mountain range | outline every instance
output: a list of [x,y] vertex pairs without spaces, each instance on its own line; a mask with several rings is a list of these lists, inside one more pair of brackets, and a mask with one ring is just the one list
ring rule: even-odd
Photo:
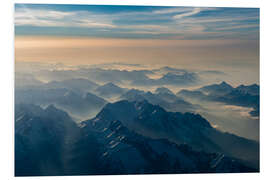
[[61,81],[52,81],[43,85],[45,86],[41,88],[45,88],[48,89],[65,88],[71,90],[78,93],[82,94],[93,91],[95,89],[99,86],[98,84],[87,79],[81,78],[78,78],[74,79],[69,79]]
[[147,100],[148,101],[153,104],[162,106],[164,108],[169,111],[182,112],[191,112],[195,111],[198,107],[198,105],[195,105],[190,103],[186,101],[182,98],[177,96],[172,92],[168,89],[163,87],[164,88],[157,88],[154,93],[153,93],[149,91],[146,92],[141,90],[133,89],[130,90],[125,93],[119,97],[120,100],[137,101]]
[[127,90],[116,85],[110,82],[98,87],[94,90],[95,93],[101,97],[111,99],[109,98],[118,97],[121,95],[126,91],[127,91]]
[[[238,119],[238,111],[232,116],[223,115],[220,111],[215,112],[208,110],[213,107],[207,105],[213,102],[249,108],[252,120],[259,117],[259,109],[260,88],[258,84],[233,86],[223,81],[217,84],[212,84],[191,90],[183,89],[176,94],[167,87],[179,88],[181,86],[198,85],[202,80],[202,75],[216,74],[225,75],[218,71],[193,72],[188,70],[168,67],[149,70],[120,70],[82,67],[75,70],[43,70],[39,76],[16,73],[15,92],[15,176],[80,175],[131,174],[192,173],[259,172],[259,141],[247,139],[241,128],[247,124],[241,124],[242,119],[249,120],[250,116]],[[226,128],[238,121],[240,128],[234,131]],[[36,79],[36,77],[55,80],[46,82]],[[136,89],[127,89],[135,85]],[[235,132],[243,137],[228,132]],[[156,76],[153,80],[150,75]],[[226,126],[222,126],[223,121]]]
[[72,90],[64,88],[45,89],[39,88],[33,88],[31,89],[21,89],[15,90],[15,103],[18,104],[25,103],[34,104],[38,105],[45,106],[52,104],[60,108],[69,112],[74,116],[80,119],[88,118],[95,115],[99,111],[100,111],[107,102],[106,100],[93,94],[89,92],[83,95]]
[[[67,175],[113,174],[139,174],[174,173],[197,173],[226,172],[257,172],[258,168],[251,163],[241,159],[230,156],[228,152],[209,152],[216,146],[208,142],[203,148],[195,147],[201,143],[195,138],[202,135],[204,130],[213,129],[209,123],[205,119],[198,115],[189,113],[185,114],[168,112],[158,106],[150,104],[146,101],[136,102],[120,101],[115,103],[106,105],[95,118],[76,124],[66,112],[58,109],[53,105],[43,108],[35,105],[25,104],[16,105],[15,110],[15,176]],[[239,146],[245,144],[249,146],[241,150],[246,157],[250,157],[248,152],[259,144],[233,135],[229,135],[225,140],[234,144],[233,148],[227,142],[226,145],[232,149],[238,150]],[[179,142],[174,142],[165,136],[170,136],[170,133],[176,133],[177,131],[181,133],[183,137],[179,138]],[[139,127],[149,130],[149,134],[139,129]],[[225,137],[225,134],[220,133],[219,136]],[[251,157],[257,157],[255,152]]]
[[190,98],[191,99],[196,99],[206,101],[212,101],[221,102],[229,105],[233,105],[245,107],[250,107],[254,109],[249,113],[253,116],[259,116],[259,102],[260,98],[259,93],[259,85],[255,84],[250,85],[246,86],[245,85],[241,85],[235,88],[225,82],[221,82],[220,84],[215,84],[207,86],[194,90],[182,90],[177,93],[177,95],[186,99]]

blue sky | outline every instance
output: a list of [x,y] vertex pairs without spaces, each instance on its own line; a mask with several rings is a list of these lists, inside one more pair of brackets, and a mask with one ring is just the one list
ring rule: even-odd
[[169,7],[147,6],[113,6],[75,5],[67,5],[15,4],[15,31],[16,35],[33,35],[72,36],[79,36],[119,38],[140,38],[149,39],[153,38],[162,39],[259,39],[259,9],[255,8],[210,8],[188,7]]
[[155,65],[165,65],[189,69],[212,70],[219,70],[235,76],[231,80],[238,79],[246,82],[259,83],[259,8],[251,8],[181,7],[136,6],[69,5],[15,4],[15,57],[16,61],[55,63],[61,63],[71,65],[84,65],[121,62],[125,63]]

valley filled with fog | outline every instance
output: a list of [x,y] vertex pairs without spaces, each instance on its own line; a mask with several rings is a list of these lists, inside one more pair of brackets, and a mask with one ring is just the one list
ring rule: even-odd
[[[66,111],[78,122],[95,117],[98,112],[108,103],[112,103],[124,99],[131,101],[146,99],[153,104],[159,105],[169,111],[178,112],[192,112],[201,114],[215,127],[221,131],[233,133],[237,135],[258,141],[259,137],[259,85],[255,84],[229,84],[233,76],[225,72],[214,70],[204,70],[200,71],[190,70],[166,66],[156,66],[156,67],[139,64],[130,64],[120,63],[102,64],[83,66],[69,66],[62,64],[34,63],[27,62],[16,62],[15,85],[15,103],[31,103],[39,105],[43,107],[53,104],[57,107]],[[219,98],[228,94],[233,88],[238,89],[243,93],[233,95],[234,100],[228,100]],[[213,86],[213,90],[202,91],[203,87]],[[252,99],[245,94],[249,94],[248,90],[252,91]],[[223,92],[223,87],[228,88],[227,92]],[[240,97],[240,103],[229,101],[237,101]],[[195,92],[194,96],[191,92]]]
[[18,62],[15,66],[15,176],[56,175],[123,174],[189,173],[236,172],[259,172],[259,84],[236,84],[230,85],[227,81],[233,77],[227,72],[215,70],[192,70],[166,66],[153,67],[139,64],[128,64],[118,63],[83,66],[68,66],[61,64]]
[[260,37],[260,8],[187,7],[100,5],[44,4],[15,4],[14,21],[15,36],[14,41],[15,65],[15,128],[14,132],[15,150],[15,176],[98,175],[149,174],[202,173],[225,173],[260,172],[260,140],[259,136],[260,114],[260,83],[259,79]]

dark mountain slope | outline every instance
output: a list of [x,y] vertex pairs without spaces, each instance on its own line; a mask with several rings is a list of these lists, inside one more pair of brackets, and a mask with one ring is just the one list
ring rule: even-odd
[[90,120],[81,123],[82,129],[86,132],[96,132],[95,136],[103,146],[102,155],[100,161],[103,163],[99,164],[100,170],[98,174],[149,174],[172,173],[194,173],[225,172],[252,172],[257,170],[244,166],[241,161],[236,159],[225,156],[223,154],[199,152],[193,150],[189,145],[178,145],[170,142],[164,139],[152,139],[138,134],[128,129],[119,121],[113,121],[101,128],[98,122]]
[[16,105],[15,116],[15,176],[29,176],[52,175],[61,175],[64,173],[66,166],[66,162],[68,158],[70,149],[68,145],[74,143],[80,136],[80,131],[76,124],[69,116],[66,112],[56,109],[53,105],[49,106],[45,109],[40,108],[39,106],[31,105],[20,105]]
[[[238,159],[227,156],[222,153],[208,153],[201,151],[196,151],[187,144],[176,144],[164,139],[157,138],[153,139],[139,134],[124,125],[121,121],[113,120],[115,116],[109,119],[113,113],[107,113],[110,111],[104,110],[100,119],[94,119],[81,122],[79,126],[72,121],[68,114],[52,106],[43,109],[38,106],[21,104],[16,106],[15,117],[15,176],[70,175],[86,175],[109,174],[149,174],[172,173],[200,173],[223,172],[256,172],[259,170],[248,167],[248,163]],[[132,117],[136,116],[132,103],[124,101],[118,103],[119,108],[124,102]],[[198,120],[184,120],[184,122],[191,121],[198,122],[198,126],[208,128],[212,127],[207,122],[202,119],[198,118]],[[137,108],[143,108],[141,104],[136,104]],[[145,104],[150,110],[151,104]],[[161,113],[166,113],[164,110],[160,109]],[[118,109],[118,113],[124,110]],[[197,124],[193,128],[198,129]]]
[[92,121],[96,123],[96,127],[104,128],[102,127],[107,126],[113,121],[119,121],[131,130],[145,136],[157,139],[164,138],[169,140],[178,144],[187,144],[198,150],[202,150],[208,152],[220,152],[230,156],[236,157],[249,162],[254,167],[258,167],[259,155],[259,145],[257,142],[219,131],[211,126],[207,120],[197,114],[187,113],[178,113],[168,112],[159,106],[150,104],[146,101],[136,102],[120,101],[113,104],[107,104],[103,109]]

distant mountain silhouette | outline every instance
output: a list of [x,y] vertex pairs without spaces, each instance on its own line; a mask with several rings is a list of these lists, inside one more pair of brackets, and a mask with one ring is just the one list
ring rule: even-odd
[[223,95],[228,93],[232,91],[233,89],[233,87],[225,82],[224,80],[223,82],[222,82],[219,84],[215,84],[207,86],[205,86],[199,89],[201,91],[205,93],[216,95]]
[[159,105],[167,110],[171,111],[186,112],[191,112],[196,110],[197,106],[194,105],[186,101],[182,98],[178,97],[171,92],[171,91],[168,93],[160,93],[162,92],[156,93],[151,93],[150,91],[146,92],[140,90],[132,89],[122,95],[119,99],[123,99],[130,101],[139,101],[146,100],[153,104],[158,105]]
[[105,84],[96,88],[95,91],[98,95],[104,98],[108,98],[117,97],[123,94],[126,90],[127,89],[121,88],[118,86],[112,83],[108,83],[106,84]]
[[131,81],[132,86],[133,85],[142,86],[156,86],[171,85],[184,86],[188,86],[193,85],[198,83],[199,79],[198,75],[195,73],[187,72],[177,73],[167,72],[158,79],[151,79],[147,77],[142,79],[135,79]]
[[161,84],[172,84],[176,85],[177,84],[179,85],[184,84],[182,85],[189,84],[195,84],[197,82],[198,78],[196,74],[194,73],[189,73],[185,72],[184,74],[182,74],[167,73],[167,74],[164,75],[164,76],[157,81]]
[[165,72],[166,73],[170,73],[168,72],[172,73],[181,74],[186,73],[189,71],[185,69],[174,68],[167,66],[163,66],[165,67],[160,67],[162,68],[155,70],[158,71]]
[[67,111],[72,115],[81,118],[88,118],[94,115],[107,103],[107,101],[89,92],[84,95],[75,92],[64,88],[48,89],[42,89],[27,89],[15,90],[15,103],[19,104],[20,103],[26,103],[41,105],[45,106],[51,104],[53,104],[59,108],[63,109]]
[[56,88],[64,88],[75,91],[78,93],[79,93],[83,94],[87,92],[92,91],[98,87],[99,85],[94,82],[90,81],[91,80],[80,78],[76,78],[78,79],[71,79],[60,81],[52,81],[44,85],[45,87],[42,88],[51,88],[49,89]]
[[207,101],[213,101],[222,102],[226,104],[247,107],[252,107],[253,109],[254,110],[249,113],[253,116],[259,116],[259,98],[260,100],[259,91],[259,86],[255,84],[249,86],[241,85],[235,88],[225,82],[223,82],[219,84],[215,84],[203,87],[193,91],[187,90],[182,90],[177,93],[178,96],[185,98],[194,98]]
[[160,87],[156,89],[155,92],[157,94],[174,94],[171,90],[165,87]]
[[246,94],[244,93],[254,95],[259,95],[260,92],[259,87],[257,84],[253,84],[248,86],[242,85],[241,85],[237,87],[236,86],[236,90],[239,90],[242,94]]
[[204,100],[209,100],[209,97],[207,95],[200,91],[196,90],[187,90],[183,89],[185,90],[180,90],[180,91],[176,93],[176,95],[184,98],[194,98]]

